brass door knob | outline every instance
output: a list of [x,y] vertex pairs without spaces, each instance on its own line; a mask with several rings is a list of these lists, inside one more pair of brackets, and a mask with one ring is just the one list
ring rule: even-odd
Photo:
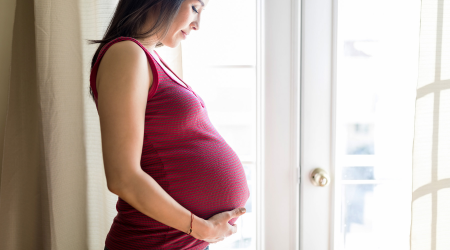
[[310,179],[311,181],[314,185],[323,187],[329,184],[330,180],[330,178],[327,172],[324,170],[320,168],[317,168],[313,170],[310,175]]

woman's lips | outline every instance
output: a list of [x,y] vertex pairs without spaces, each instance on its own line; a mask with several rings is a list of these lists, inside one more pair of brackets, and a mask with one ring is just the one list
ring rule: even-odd
[[187,34],[183,31],[181,31],[183,35],[183,38],[186,39],[187,38]]

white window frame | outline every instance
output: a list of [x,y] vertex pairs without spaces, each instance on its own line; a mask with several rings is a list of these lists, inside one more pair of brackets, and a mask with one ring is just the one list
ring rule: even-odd
[[300,26],[301,2],[297,0],[279,0],[275,1],[257,1],[257,117],[257,189],[257,250],[288,249],[299,249],[300,231],[299,219],[300,215],[299,206],[300,148],[300,69],[301,47]]

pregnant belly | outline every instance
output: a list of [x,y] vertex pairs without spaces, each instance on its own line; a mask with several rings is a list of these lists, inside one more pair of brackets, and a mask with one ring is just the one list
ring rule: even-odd
[[[170,148],[159,145],[155,146],[150,143],[145,143],[142,154],[141,165],[143,171],[150,175],[164,190],[182,206],[197,216],[206,220],[218,213],[232,210],[239,207],[244,207],[250,195],[244,170],[239,158],[221,137],[212,140],[210,136],[208,140],[203,140],[199,143],[184,144],[183,141],[179,141],[179,146]],[[142,234],[156,236],[163,232],[170,232],[171,228],[154,220],[138,211],[119,197],[117,207],[118,214],[114,220],[114,225],[118,231],[128,230],[130,234]],[[237,218],[229,220],[230,225],[234,224]],[[190,138],[187,142],[193,142]],[[163,237],[162,241],[168,240]]]
[[[141,165],[144,171],[154,178],[168,194],[184,207],[192,212],[200,218],[207,219],[218,213],[231,210],[240,207],[244,207],[250,195],[243,167],[237,155],[222,138],[210,139],[195,143],[180,145],[175,148],[165,148],[159,145],[157,150],[147,145],[146,150],[141,161]],[[236,219],[229,220],[232,225]]]
[[[196,216],[207,219],[216,214],[222,212],[245,206],[246,202],[250,195],[243,167],[239,159],[233,150],[226,144],[226,143],[214,144],[215,147],[213,151],[209,150],[206,154],[201,154],[199,150],[195,151],[196,153],[195,157],[186,157],[183,163],[179,162],[171,168],[168,168],[167,176],[168,182],[168,193],[185,208],[193,212]],[[229,224],[233,224],[236,219],[232,219]],[[190,151],[184,153],[190,154]]]

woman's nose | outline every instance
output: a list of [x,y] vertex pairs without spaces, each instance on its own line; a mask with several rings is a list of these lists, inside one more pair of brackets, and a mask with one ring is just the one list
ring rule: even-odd
[[195,30],[199,30],[200,26],[200,16],[198,15],[196,19],[197,20],[194,20],[191,24],[193,29]]
[[197,22],[193,22],[195,23],[192,23],[192,29],[194,30],[198,30],[199,28],[199,24]]

